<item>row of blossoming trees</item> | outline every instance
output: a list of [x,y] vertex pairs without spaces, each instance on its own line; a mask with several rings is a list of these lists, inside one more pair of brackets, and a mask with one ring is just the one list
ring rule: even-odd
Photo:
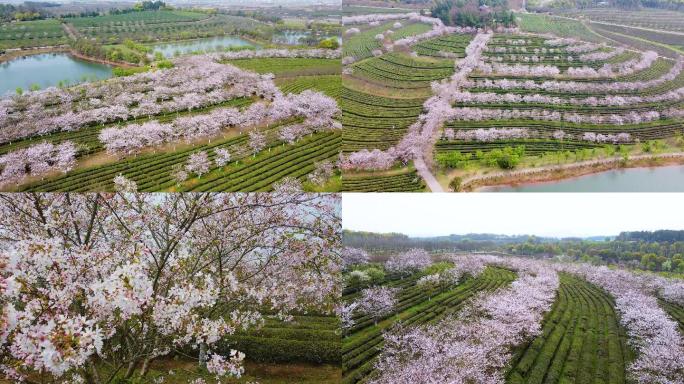
[[[478,30],[476,35],[467,48],[465,59],[455,59],[455,75],[432,85],[433,96],[423,103],[423,112],[398,144],[386,150],[362,150],[343,155],[338,163],[345,170],[384,170],[420,157],[430,158],[436,139],[460,142],[480,142],[539,139],[558,142],[571,141],[593,147],[597,144],[633,144],[640,141],[672,137],[684,113],[680,105],[684,98],[684,87],[679,86],[684,57],[671,60],[661,58],[654,52],[636,52],[623,48],[546,35],[535,35],[504,32],[500,34]],[[401,17],[394,15],[368,15],[349,18],[348,24],[361,24],[378,20],[387,21]],[[520,129],[531,120],[538,129]],[[443,33],[472,33],[477,31],[448,31]],[[383,52],[393,51],[396,46],[385,46]],[[652,128],[657,124],[664,127],[659,131]],[[510,129],[499,121],[511,122]],[[411,51],[409,46],[401,51]],[[450,128],[442,129],[446,123]]]
[[[367,381],[375,383],[455,382],[504,383],[515,348],[541,336],[544,316],[556,299],[560,283],[558,272],[569,273],[603,289],[614,298],[620,324],[627,331],[629,345],[636,353],[636,357],[627,367],[630,380],[639,383],[684,383],[684,337],[676,324],[658,304],[658,297],[678,305],[684,305],[684,282],[647,275],[637,275],[627,271],[577,264],[559,264],[528,259],[482,255],[446,257],[454,265],[437,273],[423,273],[415,284],[422,289],[428,289],[431,285],[443,283],[456,284],[466,275],[477,278],[488,265],[515,271],[517,278],[510,286],[491,291],[483,291],[468,300],[464,307],[436,322],[418,323],[410,322],[406,325],[399,321],[384,330],[380,356],[373,363],[375,372]],[[391,316],[399,305],[399,289],[388,285],[365,288],[352,300],[341,304],[337,309],[344,328],[353,328],[360,314],[372,315],[376,320]],[[383,267],[388,271],[408,275],[424,270],[433,263],[425,250],[413,249],[391,257]],[[358,265],[370,263],[370,256],[361,249],[345,248],[342,255],[344,266],[353,273],[359,273]]]
[[16,194],[0,195],[0,211],[3,216],[0,264],[0,370],[7,380],[32,382],[50,377],[65,382],[110,383],[119,380],[143,380],[154,361],[169,355],[196,356],[210,373],[221,377],[242,375],[244,354],[221,343],[224,337],[261,326],[269,315],[288,321],[293,314],[311,311],[330,312],[339,294],[340,244],[339,196],[302,194],[279,190],[269,194]]
[[[107,124],[111,126],[100,130],[98,140],[107,151],[118,156],[136,154],[145,149],[171,143],[216,137],[229,128],[252,129],[249,143],[237,153],[233,154],[233,158],[260,151],[273,142],[257,131],[259,127],[283,123],[274,139],[292,144],[305,135],[322,131],[340,129],[341,125],[337,120],[340,112],[335,100],[319,92],[307,91],[297,95],[284,95],[274,83],[272,75],[260,75],[222,62],[226,60],[273,57],[278,58],[339,58],[339,50],[268,50],[222,53],[178,58],[173,69],[154,71],[66,88],[53,88],[0,99],[0,142],[10,144],[14,141],[43,136],[49,141],[53,133],[93,129]],[[0,185],[17,182],[29,176],[43,176],[49,172],[67,172],[75,165],[78,154],[72,141],[65,141],[60,145],[47,148],[50,144],[27,145],[19,149],[11,150],[0,158]],[[240,98],[260,100],[243,109],[219,105]],[[165,115],[164,124],[152,118]],[[179,112],[191,112],[182,116]]]

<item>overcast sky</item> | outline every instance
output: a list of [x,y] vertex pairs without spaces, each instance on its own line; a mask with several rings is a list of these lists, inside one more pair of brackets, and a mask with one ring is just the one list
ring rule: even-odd
[[451,194],[383,193],[345,194],[342,201],[343,225],[344,229],[377,232],[396,232],[414,236],[427,236],[474,233],[488,233],[514,235],[525,234],[556,237],[608,235],[617,235],[620,231],[669,229],[684,229],[684,196],[680,194],[656,193],[652,194],[644,193],[576,193],[562,194],[558,193],[526,194],[503,193]]

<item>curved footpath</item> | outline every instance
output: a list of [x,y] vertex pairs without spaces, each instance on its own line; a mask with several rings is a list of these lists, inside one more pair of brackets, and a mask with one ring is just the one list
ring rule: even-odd
[[[622,157],[612,157],[610,158],[591,160],[574,163],[523,169],[514,171],[505,171],[482,175],[477,175],[464,178],[461,183],[460,191],[471,191],[475,188],[497,185],[508,184],[519,182],[533,182],[554,180],[557,178],[551,177],[553,173],[568,171],[566,172],[580,171],[572,176],[577,176],[605,171],[621,167],[625,159]],[[637,162],[649,160],[668,160],[676,162],[684,161],[684,152],[675,152],[654,155],[648,154],[632,156],[626,159],[630,162]]]

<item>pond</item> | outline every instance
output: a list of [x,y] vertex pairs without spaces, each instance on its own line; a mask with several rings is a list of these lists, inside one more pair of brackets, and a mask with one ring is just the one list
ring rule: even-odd
[[66,53],[47,53],[21,57],[0,63],[0,95],[4,95],[8,92],[14,93],[17,87],[27,90],[36,83],[41,89],[61,84],[74,84],[80,82],[104,79],[112,77],[112,66],[80,60]]
[[[281,30],[274,33],[272,38],[272,42],[277,44],[288,45],[306,45],[307,43],[306,39],[312,36],[312,32],[307,30]],[[313,44],[321,40],[329,38],[334,36],[326,35],[320,33],[320,31],[317,35],[313,36],[314,38],[312,42],[308,42]],[[341,43],[341,38],[336,39]]]
[[508,185],[485,187],[477,190],[487,192],[680,192],[684,191],[684,165],[679,165],[662,167],[621,169],[602,172],[558,181],[526,184],[522,184],[514,186]]
[[158,44],[152,46],[153,52],[160,52],[166,57],[172,57],[178,53],[181,54],[185,54],[197,51],[217,51],[215,50],[231,47],[256,47],[256,45],[242,38],[231,36],[224,36],[218,37],[207,38],[185,41],[174,42]]

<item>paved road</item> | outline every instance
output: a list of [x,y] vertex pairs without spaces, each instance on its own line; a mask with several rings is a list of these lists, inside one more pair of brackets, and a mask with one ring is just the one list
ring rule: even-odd
[[422,157],[423,156],[419,156],[414,160],[414,164],[416,169],[420,175],[425,181],[432,192],[445,192],[439,183],[426,165]]

